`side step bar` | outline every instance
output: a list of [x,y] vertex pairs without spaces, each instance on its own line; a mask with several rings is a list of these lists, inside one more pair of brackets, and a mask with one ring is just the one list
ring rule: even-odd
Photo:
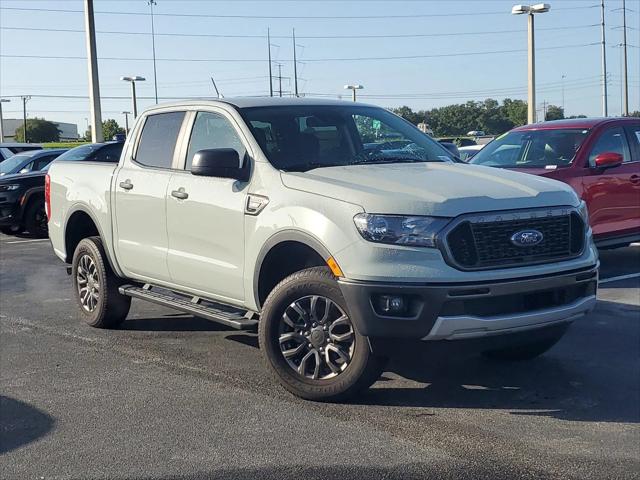
[[163,292],[152,291],[153,286],[146,284],[143,288],[131,285],[121,285],[118,291],[123,295],[144,300],[165,306],[216,322],[220,323],[239,330],[251,330],[257,327],[258,322],[254,317],[253,311],[245,313],[241,310],[201,299],[194,295],[190,300],[163,289]]

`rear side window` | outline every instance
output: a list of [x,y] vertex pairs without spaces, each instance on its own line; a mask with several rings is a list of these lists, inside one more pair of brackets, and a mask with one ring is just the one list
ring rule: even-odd
[[595,157],[603,153],[617,153],[623,156],[624,162],[630,161],[625,135],[623,129],[620,127],[613,127],[603,132],[592,149],[589,156],[589,166],[595,166]]
[[104,146],[99,149],[92,160],[101,162],[118,163],[120,158],[123,147],[123,143],[117,143]]
[[136,153],[135,161],[146,166],[160,168],[171,168],[175,148],[178,135],[186,112],[171,112],[165,113],[150,115],[146,119]]
[[59,154],[54,154],[56,155],[48,155],[40,157],[33,162],[32,169],[33,171],[37,171],[41,170],[55,159],[58,155]]

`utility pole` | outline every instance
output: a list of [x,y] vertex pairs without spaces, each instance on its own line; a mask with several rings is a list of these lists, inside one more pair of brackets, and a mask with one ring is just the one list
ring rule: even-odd
[[294,78],[294,86],[295,96],[297,97],[299,96],[298,87],[297,65],[296,48],[295,27],[292,31],[293,45],[293,56]]
[[31,99],[31,97],[29,96],[22,96],[21,99],[22,99],[23,107],[23,133],[24,141],[25,143],[29,143],[27,135],[27,120],[26,105],[27,101]]
[[628,86],[627,58],[627,54],[626,13],[626,9],[625,0],[622,0],[623,24],[623,116],[629,116]]
[[7,99],[0,98],[0,143],[4,142],[4,137],[3,118],[2,107],[2,103],[6,103],[11,101]]
[[565,85],[564,81],[566,77],[567,76],[563,74],[562,77],[562,103],[563,115],[565,112]]
[[536,107],[535,84],[535,48],[534,25],[534,15],[531,13],[528,14],[528,39],[529,37],[528,46],[528,124],[532,124],[536,122]]
[[602,78],[602,111],[603,117],[608,117],[608,104],[607,81],[606,53],[605,26],[605,9],[604,0],[601,0],[601,44]]
[[269,87],[270,97],[273,97],[273,92],[272,71],[271,46],[270,35],[270,30],[268,27],[267,33],[268,53],[269,75]]
[[[89,88],[90,111],[93,126],[92,133],[92,142],[97,143],[103,141],[103,137],[101,116],[100,97],[98,69],[94,15],[93,0],[84,0],[85,26],[85,31],[88,62]],[[26,128],[26,113],[25,115],[25,130]]]
[[278,68],[278,72],[279,88],[279,97],[282,97],[282,77],[281,72],[282,64],[280,63],[277,64]]
[[155,102],[158,105],[158,98],[157,75],[156,62],[155,39],[155,33],[154,22],[153,7],[158,4],[153,0],[148,0],[148,5],[150,6],[151,18],[151,23],[152,45],[153,64],[154,80]]
[[128,115],[132,112],[126,111],[124,111],[121,113],[125,115],[125,132],[128,136],[129,130],[129,126]]

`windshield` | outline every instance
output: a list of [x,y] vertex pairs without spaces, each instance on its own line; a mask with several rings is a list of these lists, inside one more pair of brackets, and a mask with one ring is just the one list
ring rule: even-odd
[[5,160],[0,163],[0,173],[5,174],[14,173],[19,166],[27,160],[31,158],[31,155],[24,155],[18,154],[20,155],[15,155]]
[[554,129],[548,130],[512,131],[498,138],[486,146],[471,159],[470,163],[496,167],[517,168],[555,168],[569,166],[573,160],[578,149],[588,134],[588,130],[582,129]]
[[385,163],[439,162],[452,160],[451,154],[436,142],[402,119],[381,108],[354,106],[283,106],[279,107],[259,107],[242,109],[242,113],[252,130],[254,136],[268,159],[276,168],[287,171],[303,171],[322,167]]

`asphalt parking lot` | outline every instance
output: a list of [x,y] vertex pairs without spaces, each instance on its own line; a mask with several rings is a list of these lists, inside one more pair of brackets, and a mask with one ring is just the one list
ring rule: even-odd
[[89,328],[79,321],[64,267],[54,256],[47,240],[0,236],[0,479],[98,478],[129,479],[229,479],[548,478],[640,478],[640,276],[640,245],[603,253],[599,302],[595,312],[574,324],[563,340],[545,355],[531,362],[506,364],[492,362],[449,344],[394,361],[375,387],[352,404],[320,404],[299,400],[284,392],[268,375],[258,351],[256,335],[227,329],[210,322],[134,300],[131,313],[122,330],[104,331]]

